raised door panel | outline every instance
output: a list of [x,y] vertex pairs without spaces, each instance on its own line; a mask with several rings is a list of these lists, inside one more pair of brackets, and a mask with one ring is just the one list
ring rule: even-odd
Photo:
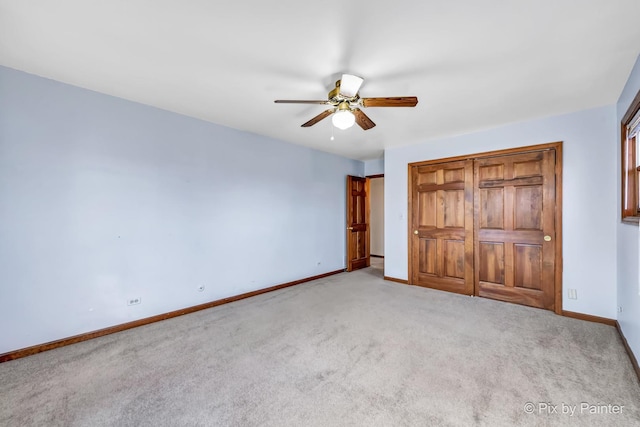
[[416,185],[432,185],[437,183],[437,170],[427,166],[423,167],[417,167],[416,170],[417,174],[416,177]]
[[444,244],[443,253],[444,269],[443,276],[454,279],[464,279],[465,275],[465,251],[464,240],[444,240],[443,243]]
[[419,250],[421,255],[419,259],[419,270],[420,274],[433,276],[437,275],[437,267],[436,263],[437,257],[437,239],[432,239],[424,238],[419,240],[419,244],[420,246]]
[[479,166],[477,172],[479,180],[484,181],[496,180],[500,180],[504,179],[504,165],[499,163],[487,163]]
[[514,226],[516,230],[542,230],[542,204],[543,190],[542,185],[537,185],[533,186],[527,186],[515,187],[514,202]]
[[539,158],[533,158],[533,159],[522,161],[517,161],[513,163],[513,174],[514,178],[530,177],[537,176],[542,176],[543,172],[542,163]]
[[449,167],[442,169],[442,173],[443,177],[442,179],[443,183],[464,183],[465,179],[465,168],[461,166],[462,167]]
[[476,213],[479,215],[479,226],[484,229],[503,229],[504,225],[504,188],[484,188],[479,191],[479,212]]
[[437,191],[423,191],[418,193],[418,223],[420,228],[428,228],[430,227],[435,228],[437,224]]
[[443,224],[445,228],[464,228],[465,220],[465,213],[464,206],[465,202],[464,193],[464,189],[459,190],[451,190],[443,191]]
[[477,267],[479,274],[479,280],[482,282],[501,285],[505,285],[504,278],[505,269],[504,264],[505,260],[504,255],[504,243],[496,242],[481,242],[479,245],[479,263]]
[[543,279],[542,272],[542,245],[517,244],[514,247],[514,286],[517,287],[537,290],[541,291]]

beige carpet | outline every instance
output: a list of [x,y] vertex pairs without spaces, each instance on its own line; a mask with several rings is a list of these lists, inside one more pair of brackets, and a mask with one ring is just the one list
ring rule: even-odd
[[[562,425],[625,426],[640,425],[640,386],[614,327],[560,317],[546,311],[382,281],[379,266],[361,271],[343,274],[14,361],[0,364],[0,425],[5,426],[344,426],[467,426]],[[590,413],[594,408],[586,405],[621,405],[620,414]],[[597,411],[615,412],[617,406],[596,406]]]

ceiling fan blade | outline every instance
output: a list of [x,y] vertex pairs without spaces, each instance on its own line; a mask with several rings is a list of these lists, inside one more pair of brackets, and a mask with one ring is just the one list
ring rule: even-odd
[[353,110],[353,113],[355,117],[356,122],[363,130],[367,130],[372,128],[376,126],[376,124],[361,110],[357,108]]
[[326,100],[275,100],[274,103],[278,103],[297,104],[315,104],[326,105],[330,105],[332,104],[330,101]]
[[330,115],[334,112],[334,109],[328,109],[313,118],[300,126],[303,127],[308,127],[312,126]]
[[418,101],[417,97],[413,96],[409,97],[391,97],[369,98],[362,98],[362,106],[365,107],[413,107],[417,105]]
[[347,74],[343,74],[340,83],[340,95],[346,98],[352,98],[356,96],[362,84],[364,79],[360,77],[353,75]]

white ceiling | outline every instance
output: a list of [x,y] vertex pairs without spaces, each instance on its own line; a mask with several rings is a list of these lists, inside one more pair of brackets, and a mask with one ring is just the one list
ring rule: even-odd
[[[0,64],[49,78],[235,128],[358,159],[378,158],[385,147],[411,144],[431,138],[475,131],[507,123],[615,103],[640,51],[640,0],[484,0],[436,1],[330,0],[321,2],[245,0],[109,0],[0,0]],[[329,118],[308,129],[299,126],[324,110],[327,106],[273,104],[274,99],[323,99],[344,71],[366,78],[359,95],[366,97],[415,95],[420,99],[417,108],[370,108],[365,111],[378,126],[365,132],[357,126],[345,131],[335,130],[335,141],[330,141],[332,124]]]

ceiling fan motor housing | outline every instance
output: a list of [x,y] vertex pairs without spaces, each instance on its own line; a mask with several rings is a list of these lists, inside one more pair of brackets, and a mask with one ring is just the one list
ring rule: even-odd
[[331,101],[337,101],[340,90],[340,86],[341,80],[337,80],[335,84],[335,88],[330,91],[328,95],[328,99]]

